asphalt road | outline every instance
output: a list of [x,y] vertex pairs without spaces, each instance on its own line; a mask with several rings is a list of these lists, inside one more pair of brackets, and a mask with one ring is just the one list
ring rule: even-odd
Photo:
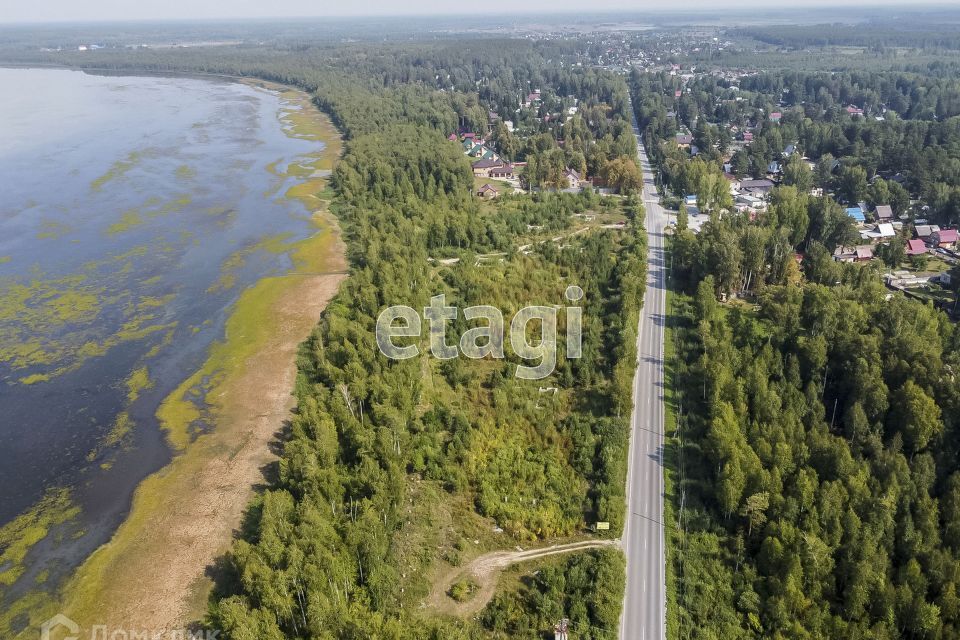
[[627,561],[627,580],[619,637],[624,640],[662,640],[666,638],[666,606],[663,507],[663,470],[662,465],[664,420],[663,399],[663,348],[667,267],[665,263],[663,231],[668,222],[668,215],[660,205],[654,175],[643,147],[639,145],[638,152],[644,176],[643,202],[645,206],[649,251],[646,294],[639,323],[637,345],[638,363],[633,385],[634,409],[631,418],[631,437],[627,485],[627,515],[622,542]]

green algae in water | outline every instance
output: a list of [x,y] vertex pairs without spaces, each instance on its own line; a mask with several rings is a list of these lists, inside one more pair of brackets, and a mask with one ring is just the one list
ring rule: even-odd
[[287,233],[266,237],[256,243],[233,252],[222,264],[220,277],[207,289],[207,293],[215,293],[233,288],[236,283],[236,274],[253,254],[262,251],[278,255],[288,251],[296,244],[288,242],[291,234]]
[[77,516],[80,512],[80,508],[72,504],[69,491],[65,489],[52,490],[36,505],[28,511],[0,528],[0,582],[0,586],[11,586],[24,570],[23,561],[30,549],[47,536],[51,528]]
[[149,375],[146,365],[135,370],[130,376],[127,381],[127,390],[128,388],[127,401],[131,404],[137,400],[142,392],[152,388],[154,384]]
[[57,240],[74,230],[67,224],[55,221],[44,221],[41,225],[41,230],[36,234],[37,239],[44,240]]
[[120,221],[109,226],[106,231],[107,235],[116,235],[130,230],[143,224],[144,220],[140,214],[135,208],[122,213]]
[[181,180],[190,180],[196,177],[196,171],[188,165],[181,165],[177,167],[175,173],[176,177]]
[[[48,377],[75,369],[87,358],[104,354],[110,348],[127,341],[140,339],[156,331],[169,327],[169,323],[156,323],[163,315],[163,308],[172,297],[137,296],[123,307],[125,322],[112,335],[98,335],[105,309],[114,308],[123,300],[131,300],[129,292],[122,290],[108,294],[105,286],[93,286],[85,274],[76,274],[54,279],[35,279],[26,284],[0,280],[0,360],[15,370],[41,366],[61,365],[53,372],[42,372]],[[39,372],[21,379],[26,384],[43,381]]]
[[138,165],[143,156],[142,152],[134,151],[129,154],[126,158],[116,161],[107,172],[91,182],[91,190],[98,191],[108,183],[123,176]]
[[46,374],[39,374],[35,374],[29,375],[19,379],[19,382],[24,385],[31,385],[43,382],[46,382],[50,380],[50,376]]

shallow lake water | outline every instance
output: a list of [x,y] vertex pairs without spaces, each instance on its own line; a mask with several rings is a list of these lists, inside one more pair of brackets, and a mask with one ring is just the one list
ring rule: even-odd
[[0,563],[0,604],[74,567],[110,536],[125,515],[138,482],[167,463],[172,453],[154,415],[160,402],[203,363],[211,343],[223,337],[225,319],[243,289],[260,278],[285,272],[292,266],[284,248],[316,231],[303,204],[282,194],[297,181],[284,168],[322,150],[322,143],[288,136],[280,119],[285,103],[274,93],[225,80],[164,77],[101,76],[66,70],[0,69],[4,97],[0,102],[0,530],[28,514],[58,522],[44,539]]

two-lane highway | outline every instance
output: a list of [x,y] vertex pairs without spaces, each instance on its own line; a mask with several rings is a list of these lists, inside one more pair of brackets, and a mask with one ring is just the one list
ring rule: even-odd
[[[643,199],[648,240],[648,261],[647,288],[639,322],[637,343],[638,361],[633,386],[634,409],[631,418],[631,432],[627,486],[627,514],[622,541],[627,563],[627,581],[620,630],[620,640],[664,640],[666,635],[665,542],[663,518],[664,485],[663,480],[663,444],[664,422],[663,397],[663,348],[667,276],[664,249],[664,229],[668,223],[668,215],[660,205],[653,172],[643,146],[638,144],[638,153],[644,178]],[[640,141],[640,133],[634,121],[634,131]]]

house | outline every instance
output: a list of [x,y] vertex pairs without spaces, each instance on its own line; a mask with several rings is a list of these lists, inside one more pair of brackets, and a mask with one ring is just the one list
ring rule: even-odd
[[929,241],[929,240],[932,235],[941,231],[938,225],[934,225],[918,224],[915,228],[917,238],[925,242]]
[[855,117],[860,116],[861,118],[864,114],[863,109],[859,108],[854,105],[850,105],[845,108],[846,113],[850,115]]
[[735,202],[735,208],[739,211],[763,209],[765,203],[763,199],[755,196],[742,194],[737,196]]
[[749,143],[749,142],[753,142],[754,138],[754,136],[753,132],[747,131],[742,134],[742,137],[743,141]]
[[782,155],[786,158],[788,158],[794,154],[797,150],[796,145],[791,144],[786,146],[784,150]]
[[507,163],[500,167],[491,168],[489,172],[489,177],[496,179],[512,179],[514,176],[514,169],[513,164]]
[[833,260],[840,262],[865,262],[873,259],[873,251],[871,245],[859,245],[855,247],[845,247],[841,246],[836,249],[833,254]]
[[775,123],[779,123],[781,121],[782,117],[782,113],[780,112],[772,112],[769,116],[770,121],[771,121]]
[[676,90],[674,94],[675,99],[676,98],[680,98],[682,95],[682,90]]
[[472,163],[472,169],[475,176],[480,177],[490,177],[490,172],[494,169],[503,167],[505,163],[499,160],[489,159],[483,159]]
[[740,190],[741,186],[741,181],[733,174],[729,172],[725,172],[724,177],[730,184],[731,194],[734,195]]
[[689,207],[690,206],[696,206],[698,198],[697,195],[690,194],[692,195],[686,195],[684,200],[684,204]]
[[768,164],[767,173],[775,175],[780,174],[782,170],[781,164],[777,162],[772,162]]
[[863,239],[872,241],[888,239],[896,236],[896,233],[892,224],[888,223],[882,223],[875,225],[874,229],[868,230],[863,230],[859,233]]
[[859,207],[851,207],[846,209],[846,214],[851,218],[858,223],[865,223],[865,216],[862,209],[858,206]]
[[906,253],[907,256],[920,255],[926,253],[927,249],[923,241],[919,239],[913,239],[907,241]]
[[877,205],[875,213],[878,221],[883,222],[888,222],[892,221],[893,217],[892,207],[888,205]]
[[856,250],[850,247],[838,246],[833,253],[833,259],[838,262],[854,262],[856,259]]
[[688,134],[676,134],[676,142],[679,148],[688,148],[692,145],[693,141],[693,136]]
[[483,198],[487,199],[491,199],[495,198],[499,196],[499,192],[496,188],[489,184],[484,184],[477,192],[477,196]]
[[573,169],[567,168],[564,172],[564,176],[568,182],[569,188],[574,189],[578,189],[581,187],[581,183],[585,180],[581,176],[577,171]]
[[942,229],[936,234],[932,234],[932,240],[931,244],[941,248],[950,249],[954,247],[958,240],[958,231],[954,229]]
[[770,179],[760,179],[758,180],[745,180],[741,181],[740,186],[741,189],[746,191],[750,194],[756,194],[765,195],[773,189],[775,185]]
[[448,137],[448,140],[451,141],[457,141],[458,139],[457,135],[455,133],[451,133]]

